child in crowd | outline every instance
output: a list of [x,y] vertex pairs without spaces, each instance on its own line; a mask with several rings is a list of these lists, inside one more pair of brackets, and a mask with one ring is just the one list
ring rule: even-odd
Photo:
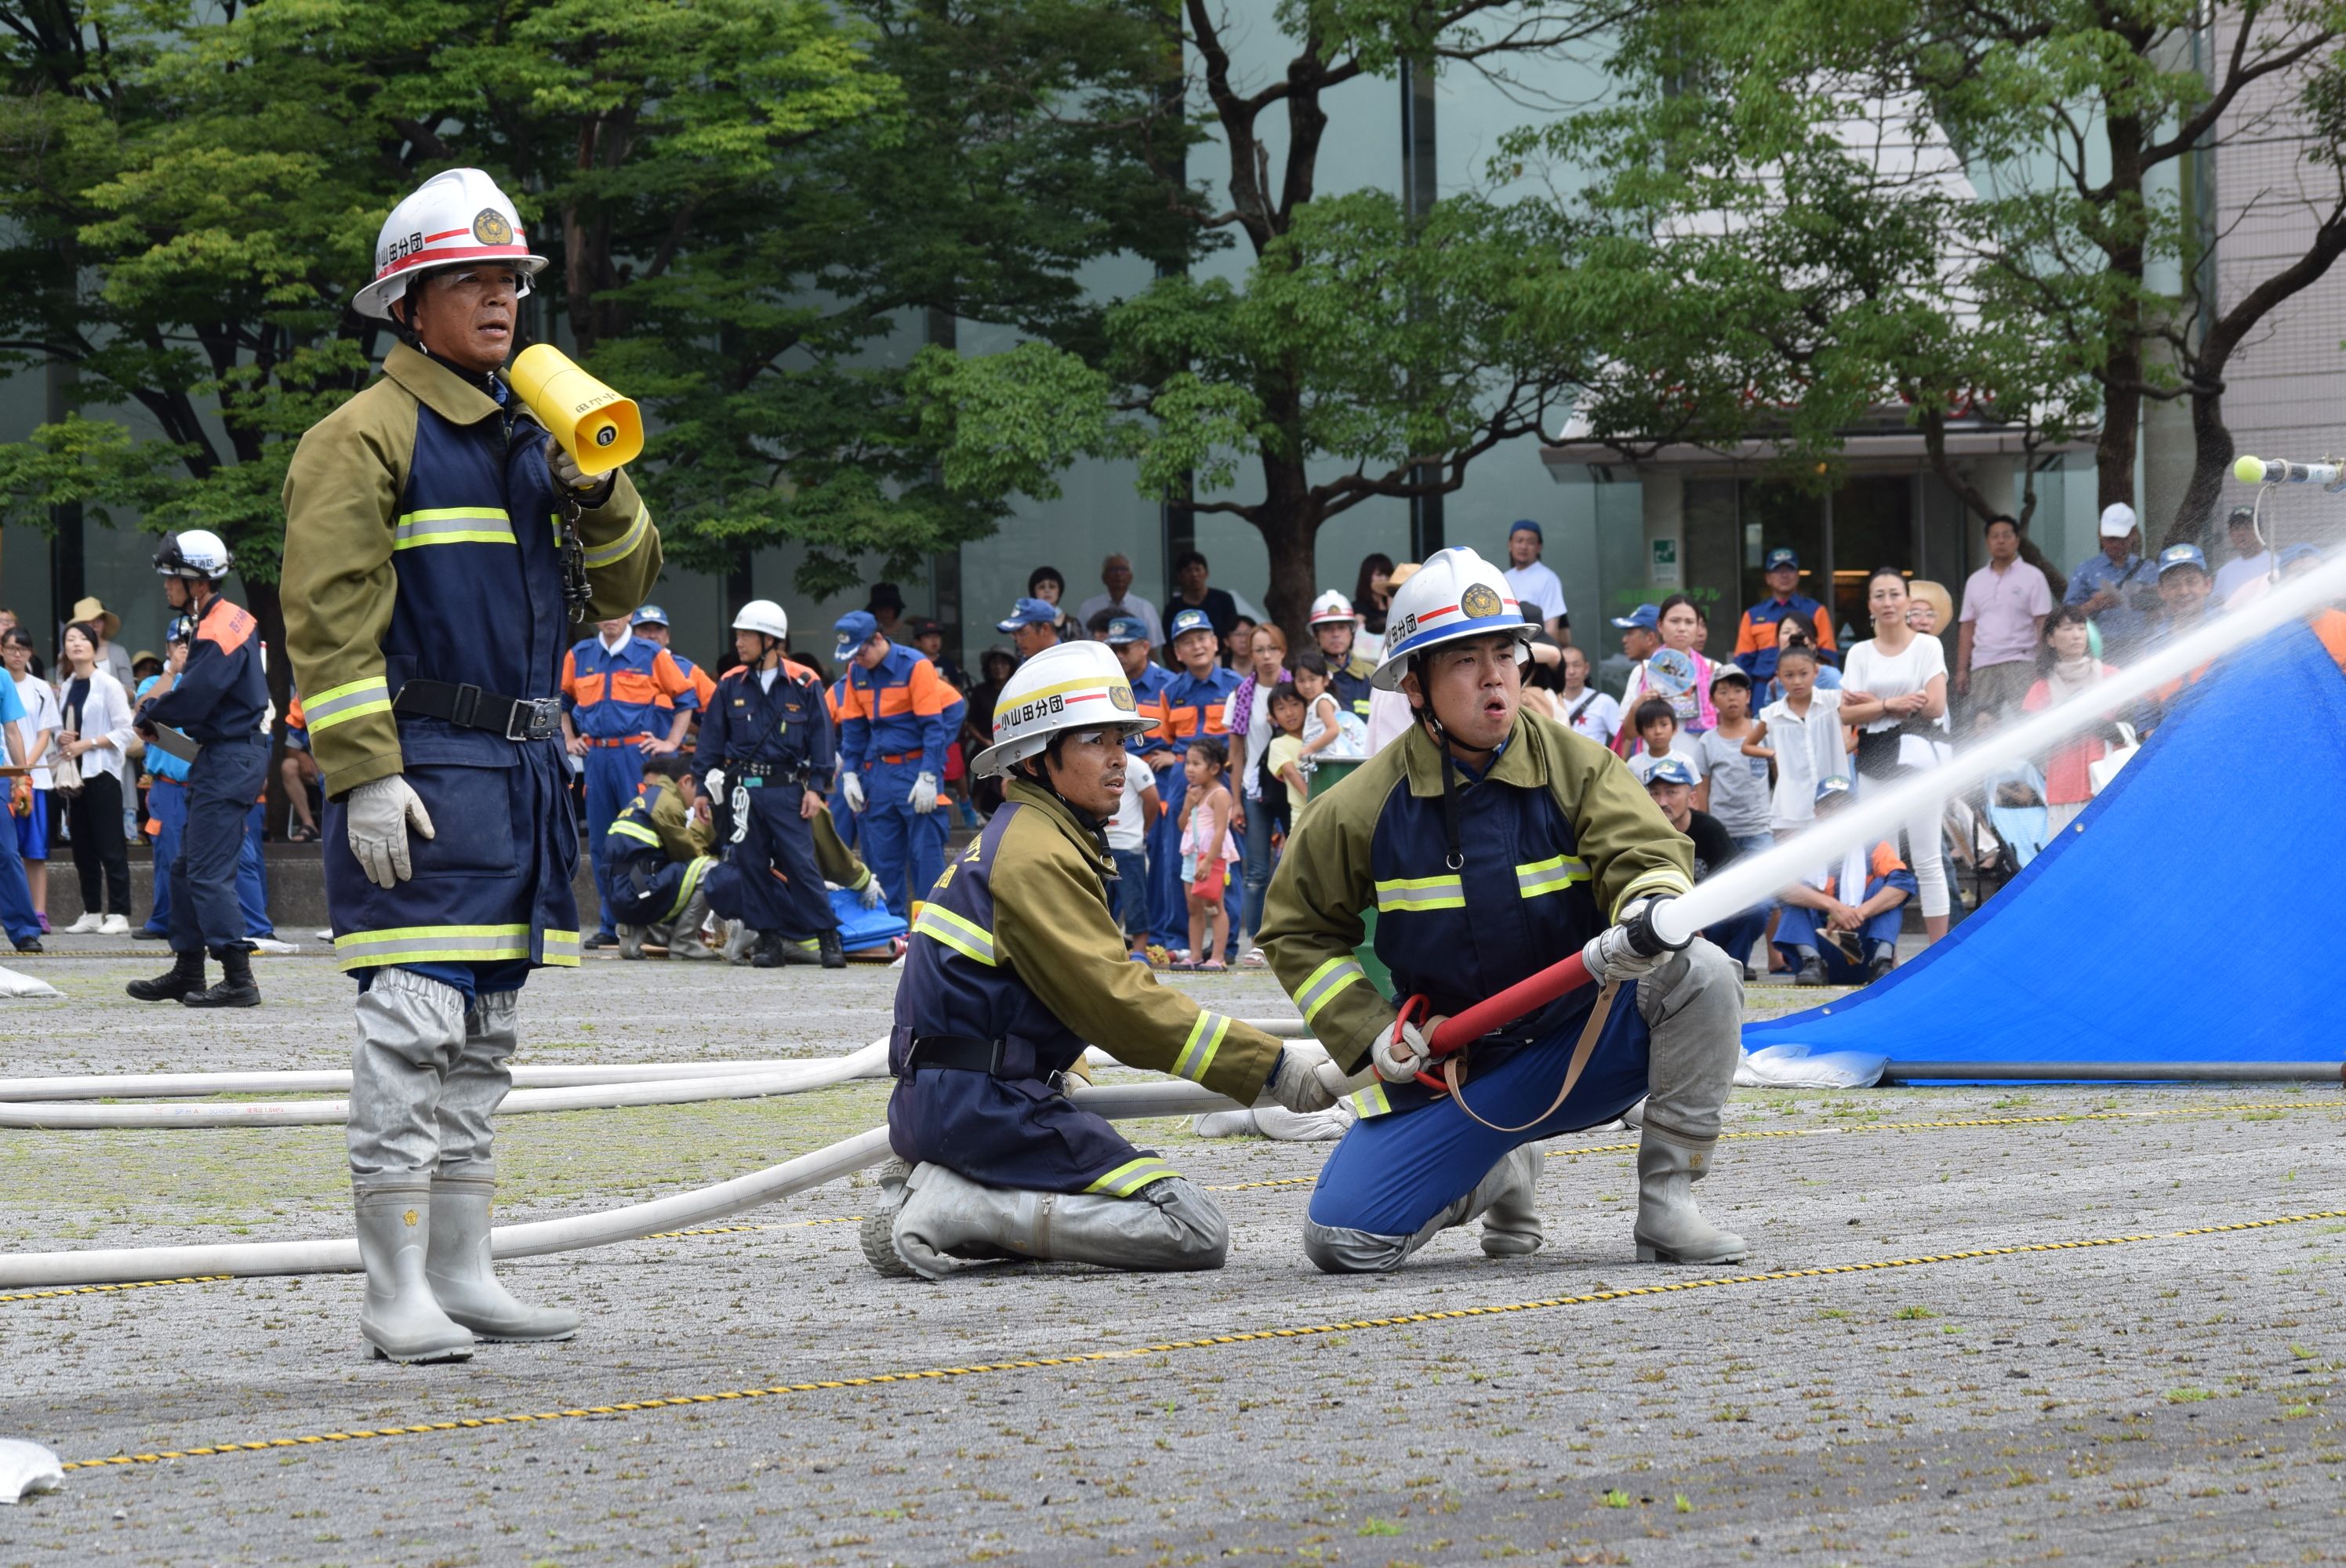
[[[1821,868],[1781,892],[1782,916],[1774,942],[1795,969],[1797,985],[1864,984],[1888,974],[1893,965],[1904,904],[1918,892],[1919,883],[1898,853],[1892,837],[1851,851],[1837,863]],[[1820,781],[1811,804],[1811,817],[1819,820],[1841,809],[1851,797],[1851,780],[1837,774]]]
[[1788,645],[1780,652],[1777,680],[1782,684],[1783,696],[1761,710],[1752,734],[1741,747],[1746,756],[1772,761],[1777,779],[1771,809],[1770,830],[1779,840],[1791,836],[1813,820],[1818,787],[1825,779],[1850,775],[1844,731],[1838,714],[1842,692],[1818,687],[1818,655],[1809,647]]
[[1145,847],[1148,830],[1163,811],[1152,772],[1147,763],[1136,758],[1127,761],[1118,810],[1106,827],[1107,842],[1118,872],[1112,900],[1132,955],[1136,961],[1148,962],[1148,881]]
[[1732,664],[1717,666],[1710,694],[1719,717],[1716,727],[1693,739],[1708,789],[1705,810],[1719,821],[1741,852],[1758,852],[1772,844],[1770,760],[1747,754],[1746,744],[1756,738],[1760,728],[1750,710],[1751,682],[1749,674]]
[[1587,654],[1576,646],[1562,648],[1560,667],[1562,684],[1557,701],[1560,721],[1600,745],[1609,745],[1621,726],[1621,708],[1616,698],[1589,686],[1591,668]]
[[1323,653],[1315,648],[1308,648],[1294,656],[1292,685],[1306,708],[1301,728],[1301,755],[1307,763],[1318,760],[1361,760],[1366,757],[1365,723],[1356,715],[1346,711],[1331,692],[1331,672]]
[[[1839,690],[1841,685],[1841,674],[1831,659],[1819,652],[1812,629],[1799,618],[1787,616],[1778,625],[1778,648],[1780,660],[1783,651],[1797,647],[1809,650],[1816,667],[1813,688],[1821,690]],[[1754,690],[1752,710],[1758,714],[1783,697],[1784,688],[1780,677],[1771,676]]]
[[[1282,838],[1308,799],[1309,789],[1305,770],[1310,745],[1307,722],[1311,703],[1300,691],[1298,683],[1281,683],[1271,692],[1270,713],[1278,733],[1270,744],[1266,760],[1270,777],[1264,790],[1266,801],[1273,798],[1278,784],[1285,784],[1284,794],[1279,798],[1276,831]],[[1318,660],[1316,652],[1308,652],[1302,657]],[[1321,682],[1324,697],[1326,683]]]
[[[1222,972],[1228,966],[1216,956],[1229,937],[1223,904],[1228,887],[1228,866],[1239,856],[1230,828],[1233,799],[1222,781],[1228,757],[1220,738],[1202,736],[1191,741],[1184,764],[1188,789],[1180,817],[1181,872],[1188,909],[1189,958],[1171,966],[1177,969]],[[1193,961],[1197,954],[1207,955],[1203,962]]]
[[[2024,697],[2023,710],[2039,711],[2117,674],[2116,668],[2093,657],[2089,651],[2090,622],[2081,608],[2068,605],[2056,609],[2045,624],[2039,666],[2041,674]],[[2090,768],[2106,754],[2109,740],[2116,738],[2115,727],[2106,721],[2101,728],[2085,732],[2055,748],[2045,763],[2047,840],[2073,823],[2093,799]]]
[[1647,782],[1657,759],[1674,755],[1685,762],[1695,777],[1698,786],[1694,800],[1694,809],[1706,809],[1708,783],[1701,757],[1679,729],[1677,714],[1670,700],[1655,696],[1639,703],[1633,716],[1639,744],[1627,759],[1631,770],[1641,785]]

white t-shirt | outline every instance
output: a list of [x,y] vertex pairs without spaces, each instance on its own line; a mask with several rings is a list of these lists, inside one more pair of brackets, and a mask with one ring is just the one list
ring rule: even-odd
[[1852,770],[1844,746],[1843,728],[1839,718],[1841,689],[1814,689],[1806,719],[1794,715],[1785,698],[1768,704],[1758,716],[1768,730],[1763,744],[1775,753],[1777,780],[1771,810],[1771,826],[1778,830],[1803,826],[1814,820],[1816,788],[1824,777],[1851,777]]
[[2236,557],[2216,569],[2212,596],[2215,606],[2227,606],[2232,603],[2232,596],[2244,585],[2269,577],[2274,566],[2274,555],[2270,549],[2246,558]]
[[[1702,757],[1695,748],[1693,740],[1682,731],[1673,736],[1670,755],[1683,760],[1693,772],[1698,785],[1707,775]],[[1628,767],[1640,784],[1647,783],[1658,759],[1645,751],[1642,741],[1637,754],[1628,759]]]
[[[19,733],[27,753],[27,760],[34,763],[31,775],[33,789],[44,790],[53,788],[52,771],[34,756],[32,748],[36,737],[44,730],[53,733],[60,727],[61,710],[55,692],[46,682],[29,676],[14,682],[26,716],[16,722]],[[53,740],[43,748],[41,755],[46,756]]]
[[[1943,646],[1936,636],[1916,635],[1901,653],[1893,657],[1884,653],[1872,638],[1857,644],[1845,656],[1842,673],[1844,687],[1862,691],[1881,699],[1923,692],[1933,677],[1947,674]],[[1901,741],[1901,767],[1931,767],[1939,759],[1927,742],[1911,735]],[[1897,728],[1905,720],[1885,714],[1862,727],[1870,734]],[[1933,724],[1942,731],[1949,730],[1948,720],[1943,712]]]
[[1106,827],[1106,836],[1110,849],[1132,851],[1140,850],[1145,843],[1144,791],[1154,788],[1154,779],[1149,769],[1136,760],[1126,767],[1123,790],[1117,811]]
[[1622,708],[1617,699],[1603,692],[1585,688],[1580,697],[1569,698],[1560,693],[1555,695],[1560,716],[1566,720],[1575,731],[1602,745],[1609,745],[1620,728]]
[[1545,563],[1535,560],[1529,566],[1506,569],[1503,574],[1519,605],[1537,606],[1543,619],[1561,618],[1568,613],[1559,578]]

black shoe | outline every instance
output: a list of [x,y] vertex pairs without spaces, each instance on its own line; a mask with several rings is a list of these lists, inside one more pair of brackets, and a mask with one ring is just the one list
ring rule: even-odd
[[1885,954],[1875,958],[1869,966],[1867,973],[1868,983],[1877,981],[1891,973],[1894,966],[1894,960],[1892,956]]
[[157,931],[143,926],[133,931],[132,940],[141,942],[156,942],[168,940],[168,931]]
[[827,969],[843,969],[848,965],[840,936],[835,928],[819,932],[818,942],[821,967]]
[[1821,958],[1812,956],[1803,962],[1794,979],[1794,985],[1801,987],[1821,987],[1831,983]]
[[31,937],[14,942],[15,952],[26,954],[38,954],[46,952],[38,937]]
[[782,952],[782,940],[777,932],[760,932],[750,960],[751,967],[768,969],[783,966],[786,961]]
[[581,943],[582,950],[592,951],[617,946],[617,937],[614,934],[597,932],[586,937]]
[[201,952],[176,952],[172,970],[152,980],[131,982],[126,987],[127,993],[135,999],[147,1002],[178,1001],[190,994],[206,989],[204,957]]
[[183,994],[180,999],[185,1006],[200,1008],[256,1006],[262,1000],[251,972],[249,950],[240,946],[213,949],[213,956],[220,962],[224,973],[219,983]]

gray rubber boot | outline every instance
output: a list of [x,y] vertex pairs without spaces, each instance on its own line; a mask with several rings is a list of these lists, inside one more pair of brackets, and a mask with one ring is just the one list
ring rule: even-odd
[[644,945],[645,932],[641,927],[622,923],[617,928],[618,956],[624,960],[641,960],[645,959]]
[[1717,1140],[1682,1137],[1648,1120],[1645,1127],[1637,1158],[1639,1205],[1634,1233],[1638,1261],[1705,1264],[1732,1262],[1748,1257],[1749,1249],[1743,1237],[1715,1227],[1702,1217],[1692,1197],[1691,1186],[1708,1172]]
[[1228,1254],[1228,1223],[1212,1201],[1186,1179],[1175,1177],[1153,1183],[1130,1198],[988,1187],[942,1166],[923,1163],[913,1171],[892,1227],[893,1248],[906,1265],[928,1278],[943,1278],[969,1262],[1011,1258],[1086,1263],[1120,1269],[1161,1271],[1219,1268]]
[[702,940],[701,932],[710,911],[705,894],[697,888],[675,920],[668,947],[670,960],[714,961],[720,955]]
[[760,934],[742,921],[730,921],[726,923],[726,930],[721,951],[722,956],[727,962],[737,966],[748,962]]
[[447,1317],[484,1340],[515,1342],[556,1341],[570,1339],[579,1328],[580,1315],[568,1308],[530,1307],[517,1301],[494,1276],[491,1251],[491,1215],[495,1182],[488,1177],[443,1177],[434,1178],[430,1188],[433,1220],[427,1250],[426,1275],[432,1293]]
[[[1525,1164],[1542,1158],[1535,1147],[1525,1145],[1501,1158],[1471,1191],[1443,1208],[1413,1235],[1389,1235],[1306,1221],[1303,1240],[1306,1256],[1320,1270],[1329,1273],[1391,1272],[1445,1228],[1465,1224],[1491,1210],[1504,1196],[1520,1195],[1523,1213],[1528,1215],[1534,1241],[1525,1253],[1537,1247],[1537,1216],[1530,1207],[1539,1166]],[[1491,1235],[1485,1232],[1484,1251],[1491,1252]],[[1513,1228],[1507,1234],[1520,1238],[1523,1231]]]
[[353,1187],[357,1237],[366,1278],[361,1318],[362,1333],[376,1357],[403,1363],[469,1359],[475,1338],[443,1310],[425,1275],[433,1217],[430,1183],[415,1180]]
[[868,1263],[883,1277],[910,1278],[916,1277],[916,1271],[897,1251],[893,1237],[894,1221],[904,1198],[905,1185],[913,1167],[901,1158],[892,1158],[878,1170],[878,1196],[859,1226],[859,1242]]
[[1528,1256],[1540,1248],[1544,1241],[1541,1220],[1536,1207],[1536,1185],[1545,1165],[1544,1154],[1533,1145],[1517,1147],[1494,1169],[1494,1177],[1504,1171],[1511,1177],[1499,1186],[1482,1214],[1481,1249],[1492,1257]]

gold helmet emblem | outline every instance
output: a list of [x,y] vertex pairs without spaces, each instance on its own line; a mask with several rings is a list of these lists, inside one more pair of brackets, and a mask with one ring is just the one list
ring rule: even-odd
[[513,242],[514,233],[511,225],[501,213],[493,209],[484,209],[477,215],[471,229],[475,239],[484,245],[505,245]]
[[1503,602],[1498,593],[1485,584],[1474,584],[1466,588],[1461,598],[1461,609],[1468,618],[1482,619],[1498,616],[1503,612]]

